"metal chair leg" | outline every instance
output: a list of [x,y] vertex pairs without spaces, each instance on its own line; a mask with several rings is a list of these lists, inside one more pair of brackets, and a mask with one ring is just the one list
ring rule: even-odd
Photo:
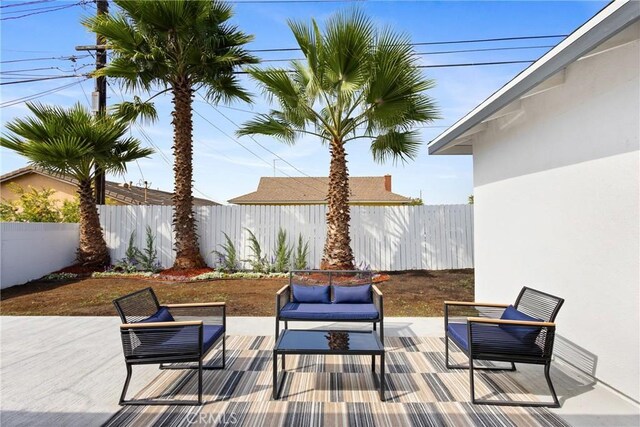
[[119,402],[119,405],[123,405],[125,401],[126,394],[130,381],[132,373],[132,367],[127,362],[126,367],[127,371],[127,375],[121,395]]
[[553,397],[554,405],[549,407],[560,407],[559,399],[558,398],[550,377],[550,362],[548,362],[545,366],[545,377],[552,396]]
[[471,356],[469,356],[469,366],[470,386],[470,394],[471,402],[475,404],[476,403],[475,396],[474,374],[474,371],[473,360]]
[[221,368],[224,369],[225,369],[226,359],[226,331],[224,335],[223,334],[222,349],[222,364]]
[[202,406],[203,385],[203,378],[202,359],[199,360],[198,379],[198,404]]

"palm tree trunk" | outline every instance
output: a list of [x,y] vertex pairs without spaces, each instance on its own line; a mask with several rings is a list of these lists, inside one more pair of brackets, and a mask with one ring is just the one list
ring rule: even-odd
[[349,223],[350,219],[349,196],[349,181],[345,148],[341,140],[333,140],[330,146],[331,157],[329,177],[327,223],[327,233],[323,256],[321,263],[321,269],[334,270],[352,270],[354,266],[354,259],[350,244]]
[[177,79],[173,84],[172,90],[174,107],[172,124],[174,128],[174,172],[175,186],[173,198],[174,212],[173,218],[175,237],[176,258],[173,267],[177,269],[183,269],[200,268],[206,265],[200,253],[195,218],[193,214],[193,198],[192,193],[193,171],[192,160],[193,156],[192,137],[192,99],[193,93],[189,79],[185,76]]
[[80,202],[80,236],[79,247],[77,253],[77,261],[82,265],[92,267],[102,267],[110,264],[110,257],[99,221],[99,217],[90,180],[82,180],[78,186],[78,191]]

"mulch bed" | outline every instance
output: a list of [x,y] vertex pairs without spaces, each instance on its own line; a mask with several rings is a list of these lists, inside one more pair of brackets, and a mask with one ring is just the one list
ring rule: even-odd
[[[289,279],[231,279],[189,282],[180,282],[127,277],[97,278],[81,277],[77,279],[61,282],[38,281],[2,290],[0,297],[0,315],[55,315],[78,316],[109,316],[116,315],[112,302],[116,297],[153,285],[161,303],[172,303],[226,301],[229,316],[274,316],[274,293],[287,283]],[[443,316],[443,300],[474,300],[474,272],[470,270],[388,272],[389,279],[377,285],[384,295],[385,316]]]

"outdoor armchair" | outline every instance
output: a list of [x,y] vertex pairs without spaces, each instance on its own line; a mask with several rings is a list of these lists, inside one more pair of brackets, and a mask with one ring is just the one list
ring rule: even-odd
[[[523,287],[513,306],[505,304],[448,301],[444,301],[445,351],[445,364],[448,369],[469,369],[471,401],[476,404],[487,404],[517,406],[536,406],[559,407],[559,402],[549,374],[556,327],[555,318],[564,301],[563,299],[528,287]],[[539,403],[519,401],[504,401],[480,399],[475,399],[474,378],[474,369],[491,370],[516,370],[515,363],[520,363],[544,365],[544,375],[553,399],[552,403]],[[468,357],[468,365],[450,365],[449,360],[449,340],[453,341]],[[511,364],[511,369],[485,366],[474,366],[474,361],[506,362]],[[454,308],[461,312],[462,317],[454,318],[451,314]]]
[[[127,372],[127,376],[120,399],[120,405],[189,405],[202,404],[202,369],[225,369],[226,305],[219,302],[209,303],[169,304],[161,307],[153,290],[149,287],[112,301],[123,323],[120,327],[120,331]],[[159,364],[161,369],[198,369],[198,400],[163,400],[151,399],[125,400],[132,373],[132,365]],[[203,366],[203,359],[220,341],[222,345],[221,363],[217,366]]]

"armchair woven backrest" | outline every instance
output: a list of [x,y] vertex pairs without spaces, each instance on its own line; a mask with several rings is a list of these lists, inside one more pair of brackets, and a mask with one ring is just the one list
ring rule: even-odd
[[546,322],[554,322],[559,310],[564,303],[564,299],[527,287],[523,287],[515,303],[515,308],[520,311],[528,315]]
[[131,323],[140,321],[153,315],[159,310],[160,306],[157,298],[153,290],[149,287],[125,296],[119,298],[113,301],[117,311],[121,318],[123,323]]

